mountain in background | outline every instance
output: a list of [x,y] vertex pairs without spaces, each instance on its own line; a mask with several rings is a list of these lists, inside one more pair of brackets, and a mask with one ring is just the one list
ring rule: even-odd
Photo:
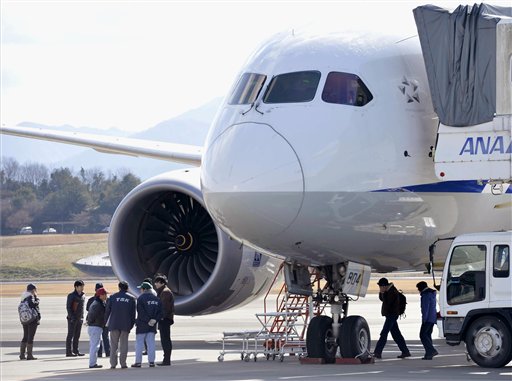
[[[143,180],[163,172],[186,167],[186,165],[159,160],[101,153],[89,148],[22,138],[4,135],[0,135],[2,152],[1,157],[12,157],[22,164],[29,162],[34,162],[43,164],[50,168],[69,167],[76,171],[82,168],[99,168],[105,173],[128,169]],[[203,145],[210,125],[223,98],[217,98],[202,106],[175,117],[159,123],[153,127],[141,132],[131,135],[127,132],[117,129],[102,130],[84,127],[76,128],[68,125],[60,126],[48,126],[26,122],[19,125],[23,126],[104,135],[116,136],[195,145]]]

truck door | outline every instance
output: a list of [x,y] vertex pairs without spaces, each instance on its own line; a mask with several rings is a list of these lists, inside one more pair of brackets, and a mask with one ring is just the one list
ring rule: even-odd
[[489,282],[486,275],[486,259],[490,243],[475,243],[475,244],[467,243],[455,246],[452,252],[447,273],[447,279],[446,298],[448,310],[456,310],[458,316],[465,316],[470,310],[489,307]]
[[511,298],[512,292],[512,282],[510,274],[510,243],[493,243],[492,257],[491,260],[492,271],[490,279],[490,286],[491,290],[490,295],[490,308],[497,308],[512,307],[512,302]]

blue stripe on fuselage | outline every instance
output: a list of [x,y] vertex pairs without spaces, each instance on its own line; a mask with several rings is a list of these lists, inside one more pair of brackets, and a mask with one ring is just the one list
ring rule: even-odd
[[[398,188],[392,188],[377,190],[373,192],[405,192],[428,193],[482,193],[487,183],[486,181],[469,180],[465,181],[448,181],[435,183],[416,185],[411,185]],[[509,186],[506,193],[512,193],[512,186]]]

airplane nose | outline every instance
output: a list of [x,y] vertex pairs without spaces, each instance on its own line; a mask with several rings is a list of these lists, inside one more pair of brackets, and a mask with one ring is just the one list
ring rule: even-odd
[[231,126],[209,144],[202,159],[201,176],[201,184],[206,205],[213,218],[225,231],[237,238],[258,245],[270,237],[277,235],[291,225],[301,209],[304,195],[304,178],[300,162],[293,148],[288,141],[268,124],[256,123],[243,123]]

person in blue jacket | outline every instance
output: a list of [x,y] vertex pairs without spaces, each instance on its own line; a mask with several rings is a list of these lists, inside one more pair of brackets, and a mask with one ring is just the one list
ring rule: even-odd
[[115,369],[118,362],[118,347],[119,349],[119,362],[122,368],[127,368],[126,362],[128,350],[128,336],[135,323],[136,298],[128,292],[129,285],[125,280],[118,283],[119,292],[112,295],[108,300],[106,308],[105,317],[110,334],[110,361],[111,369]]
[[421,295],[421,303],[422,323],[419,336],[425,349],[425,355],[421,358],[424,360],[432,360],[434,356],[438,355],[438,351],[434,348],[432,340],[432,333],[434,324],[437,322],[436,299],[436,291],[428,287],[427,283],[424,281],[419,281],[416,286]]
[[131,367],[140,368],[142,364],[142,359],[144,344],[146,341],[147,345],[148,360],[150,368],[155,366],[155,339],[157,323],[162,317],[162,306],[159,298],[151,293],[152,286],[149,282],[144,282],[137,288],[140,288],[142,292],[137,301],[136,337],[135,362]]

